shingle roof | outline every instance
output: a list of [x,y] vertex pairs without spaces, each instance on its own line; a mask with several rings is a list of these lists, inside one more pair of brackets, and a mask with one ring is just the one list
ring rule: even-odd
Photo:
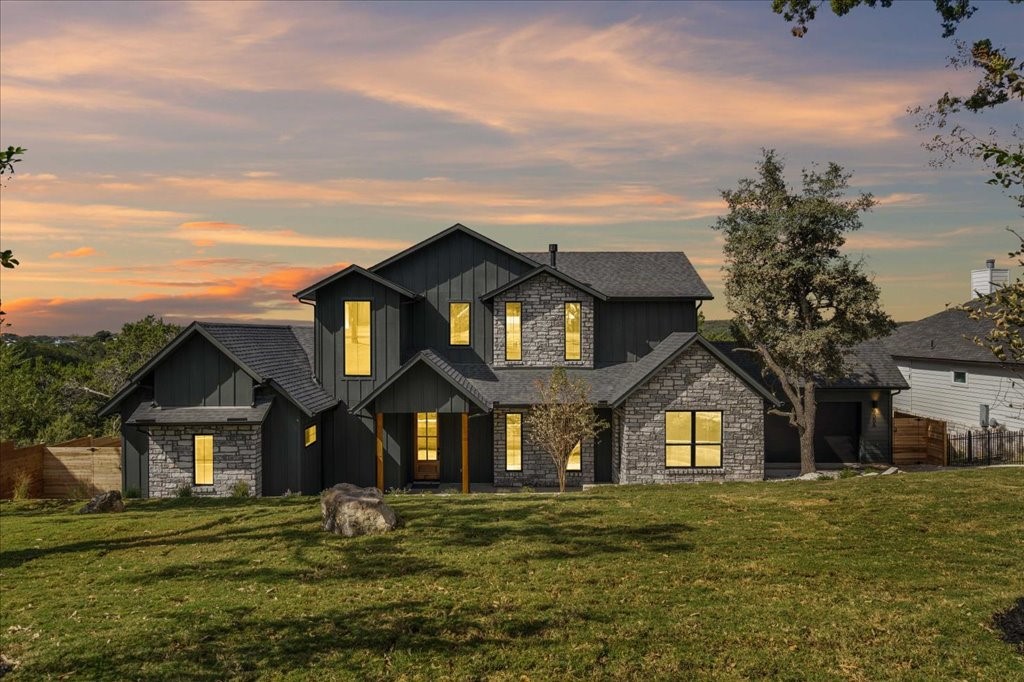
[[314,377],[312,367],[312,328],[277,325],[256,325],[200,322],[199,326],[253,371],[274,384],[289,398],[310,414],[315,414],[336,404],[336,400],[324,391]]
[[[680,252],[586,252],[558,251],[556,259],[556,268],[579,281],[588,285],[612,298],[689,298],[712,299],[711,293],[684,253]],[[522,252],[524,256],[541,263],[549,263],[549,254],[545,252]]]
[[[586,368],[566,367],[568,377],[586,379],[591,387],[591,399],[596,403],[617,404],[636,388],[643,385],[667,362],[692,343],[698,341],[708,346],[704,340],[695,333],[676,332],[668,336],[649,353],[635,362],[626,362]],[[548,380],[552,368],[503,368],[493,369],[483,364],[460,364],[452,366],[492,404],[519,405],[533,404],[536,400],[536,383]],[[711,346],[712,352],[743,379],[765,396],[770,397],[754,376],[746,377],[743,369],[734,365],[730,358],[723,356]]]
[[972,320],[965,311],[951,308],[914,322],[902,325],[881,342],[892,356],[898,357],[992,363],[997,361],[991,351],[974,343],[973,337],[985,337],[994,325],[988,320]]
[[602,292],[596,290],[564,272],[546,265],[542,265],[486,293],[479,298],[484,301],[492,299],[503,292],[521,285],[539,275],[545,274],[564,282],[601,300],[606,300],[607,296]]
[[203,425],[226,424],[258,424],[264,421],[269,411],[273,398],[265,397],[257,400],[255,405],[251,407],[158,407],[149,402],[141,403],[125,422],[129,424],[152,424],[171,425],[192,424]]
[[368,394],[358,403],[350,408],[350,412],[358,412],[367,406],[385,392],[405,374],[418,364],[426,364],[448,381],[469,400],[475,403],[482,409],[490,409],[490,402],[486,396],[481,394],[473,383],[453,365],[429,348],[418,352],[405,363],[392,375]]
[[[909,387],[884,345],[877,340],[863,342],[847,353],[844,360],[847,373],[841,378],[829,383],[821,381],[816,385],[823,388],[878,388],[905,389]],[[738,344],[731,342],[716,342],[712,344],[730,358],[748,374],[761,382],[765,387],[779,394],[777,382],[773,375],[765,376],[759,359],[755,353],[738,350]]]

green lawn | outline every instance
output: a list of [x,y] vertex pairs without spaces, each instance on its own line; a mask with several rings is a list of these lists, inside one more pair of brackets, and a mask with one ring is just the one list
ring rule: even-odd
[[335,678],[478,679],[632,678],[921,679],[1023,679],[1024,657],[998,638],[990,617],[1024,595],[1024,469],[997,469],[806,482],[613,488],[563,495],[389,496],[407,525],[392,535],[347,540],[321,533],[317,499],[132,501],[124,515],[76,516],[74,503],[3,503],[0,507],[0,641],[3,653],[21,664],[9,679]]

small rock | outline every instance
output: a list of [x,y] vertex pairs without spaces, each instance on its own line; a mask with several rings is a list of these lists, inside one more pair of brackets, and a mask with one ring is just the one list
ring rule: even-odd
[[880,474],[877,472],[866,472],[868,473],[864,473],[863,476],[877,476]]
[[886,471],[881,472],[881,475],[889,475],[897,473],[899,473],[900,470],[896,467],[890,467],[885,470]]
[[121,512],[125,511],[121,493],[115,489],[107,492],[96,495],[84,506],[78,512],[79,514],[94,513]]
[[326,490],[321,493],[322,526],[324,530],[347,537],[369,534],[385,533],[394,529],[398,523],[397,515],[383,500],[382,492],[372,487],[363,488],[342,482]]

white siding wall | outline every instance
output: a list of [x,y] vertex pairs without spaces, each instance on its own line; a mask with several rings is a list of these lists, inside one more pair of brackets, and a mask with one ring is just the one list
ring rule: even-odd
[[[899,359],[897,363],[901,372],[912,388],[894,396],[893,405],[895,410],[946,421],[952,425],[977,428],[979,424],[979,405],[988,403],[991,417],[1010,430],[1024,429],[1024,414],[1020,408],[1011,407],[1011,403],[1018,405],[1024,400],[1024,368],[1019,375],[996,365],[958,363],[942,361]],[[967,372],[967,385],[952,384],[953,371]]]

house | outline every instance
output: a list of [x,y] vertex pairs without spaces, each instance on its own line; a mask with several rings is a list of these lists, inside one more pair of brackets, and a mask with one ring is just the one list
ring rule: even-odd
[[[1011,430],[1024,430],[1024,363],[1000,363],[990,350],[974,342],[974,338],[984,338],[993,326],[988,320],[975,320],[959,307],[947,309],[918,321],[900,326],[884,343],[909,385],[909,389],[894,396],[894,409],[907,414],[944,421],[950,429],[967,429],[988,426],[1001,426]],[[964,305],[974,305],[979,295],[988,294],[1009,281],[1009,270],[995,267],[995,260],[988,260],[985,268],[971,271],[972,299]]]
[[[909,387],[882,343],[878,339],[864,342],[849,350],[844,357],[844,375],[837,380],[817,380],[815,390],[817,405],[814,440],[815,462],[822,467],[859,464],[888,464],[892,462],[892,395]],[[791,426],[787,417],[769,412],[765,419],[765,468],[790,468],[800,463],[799,439],[796,429]],[[784,395],[773,376],[764,371],[755,354],[738,348],[736,343],[714,342],[719,348],[750,375],[758,378],[774,395]]]
[[[555,485],[555,466],[530,440],[523,417],[535,399],[535,385],[557,365],[590,382],[595,409],[609,426],[581,443],[570,459],[569,483],[656,483],[690,481],[761,480],[765,468],[766,409],[778,403],[764,382],[696,332],[698,307],[712,295],[682,252],[559,252],[556,244],[546,252],[517,252],[461,225],[455,225],[371,267],[350,266],[294,294],[300,302],[313,306],[313,327],[193,323],[139,370],[101,411],[122,416],[125,484],[149,496],[167,496],[185,484],[200,493],[225,494],[240,479],[259,495],[278,495],[288,490],[314,492],[340,481],[388,489],[415,484],[457,484],[466,492],[474,484],[515,487]],[[853,437],[884,460],[889,438],[860,429]],[[862,407],[870,388],[859,385],[846,389]]]

